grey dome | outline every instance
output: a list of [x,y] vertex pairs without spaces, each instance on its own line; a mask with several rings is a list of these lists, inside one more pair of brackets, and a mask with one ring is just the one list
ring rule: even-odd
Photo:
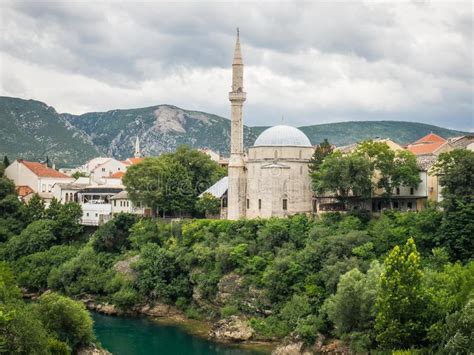
[[262,132],[258,137],[254,143],[254,147],[261,146],[293,146],[312,147],[311,143],[307,136],[300,130],[294,127],[283,125],[276,125],[278,126],[271,127]]

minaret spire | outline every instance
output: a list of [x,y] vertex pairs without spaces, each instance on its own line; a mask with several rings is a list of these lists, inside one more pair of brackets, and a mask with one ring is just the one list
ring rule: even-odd
[[235,46],[232,68],[232,90],[229,94],[229,99],[231,103],[231,145],[230,150],[231,154],[229,162],[228,172],[229,176],[228,201],[228,219],[237,219],[245,217],[246,207],[246,185],[245,166],[243,146],[243,104],[246,99],[246,94],[243,90],[243,61],[241,51],[239,30],[237,27],[237,36]]
[[136,136],[135,147],[134,153],[134,157],[137,158],[141,157],[142,155],[140,148],[140,143],[139,138],[140,137]]

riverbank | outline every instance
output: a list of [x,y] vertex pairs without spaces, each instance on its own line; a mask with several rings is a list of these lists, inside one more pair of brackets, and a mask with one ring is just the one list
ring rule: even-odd
[[[89,310],[95,312],[111,316],[126,317],[146,317],[156,324],[166,326],[171,326],[178,327],[188,334],[197,337],[220,344],[227,345],[237,346],[244,349],[260,351],[263,353],[269,353],[278,346],[278,342],[267,342],[251,340],[248,329],[241,326],[229,330],[235,323],[229,324],[223,326],[222,322],[212,323],[207,321],[191,319],[187,317],[181,312],[174,307],[160,303],[136,307],[130,310],[120,310],[112,304],[96,302],[91,296],[81,300]],[[230,317],[234,319],[239,317]]]

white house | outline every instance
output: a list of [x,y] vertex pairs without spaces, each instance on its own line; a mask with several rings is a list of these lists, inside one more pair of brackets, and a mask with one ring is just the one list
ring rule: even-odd
[[53,186],[56,184],[65,184],[73,182],[74,178],[66,175],[54,169],[50,168],[44,163],[33,162],[20,159],[16,160],[5,169],[5,176],[12,180],[17,187],[17,190],[30,190],[34,193],[38,193],[45,201],[47,205],[53,197]]
[[115,215],[119,213],[129,213],[143,215],[147,216],[151,216],[151,209],[140,203],[135,204],[128,198],[128,194],[126,190],[124,190],[110,198],[111,203],[112,207],[112,215]]

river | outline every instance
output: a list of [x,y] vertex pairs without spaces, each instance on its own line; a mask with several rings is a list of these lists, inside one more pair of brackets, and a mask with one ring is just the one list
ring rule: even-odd
[[187,332],[180,326],[158,323],[148,318],[121,317],[109,316],[93,312],[92,314],[95,322],[94,329],[97,338],[103,347],[115,355],[152,355],[156,354],[163,355],[211,355],[215,354],[224,355],[235,355],[239,354],[248,355],[258,355],[269,354],[269,350],[251,349],[228,346],[211,342],[201,337],[195,336]]

